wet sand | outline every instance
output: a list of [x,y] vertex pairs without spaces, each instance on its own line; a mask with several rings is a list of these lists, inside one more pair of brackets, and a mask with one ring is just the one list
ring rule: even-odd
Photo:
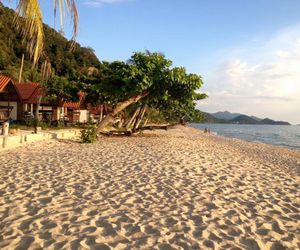
[[101,138],[99,142],[89,145],[67,140],[42,142],[29,144],[24,147],[0,152],[0,249],[177,249],[300,249],[300,152],[261,144],[257,144],[210,135],[206,135],[195,129],[181,127],[167,131],[151,132],[135,137]]

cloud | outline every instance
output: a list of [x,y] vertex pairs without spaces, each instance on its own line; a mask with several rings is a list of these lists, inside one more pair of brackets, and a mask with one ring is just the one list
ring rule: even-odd
[[293,29],[290,27],[280,32],[274,37],[254,46],[250,43],[243,48],[227,54],[231,56],[223,60],[204,81],[205,83],[203,91],[209,92],[209,99],[199,103],[199,108],[209,112],[225,110],[263,117],[267,116],[274,119],[290,121],[296,123],[300,123],[300,32],[299,25],[295,25]]
[[294,99],[289,97],[275,96],[250,96],[249,98],[259,99],[266,100],[276,100],[288,102],[293,101]]
[[120,3],[128,2],[131,0],[83,0],[83,4],[91,7],[101,7],[105,5],[115,4]]

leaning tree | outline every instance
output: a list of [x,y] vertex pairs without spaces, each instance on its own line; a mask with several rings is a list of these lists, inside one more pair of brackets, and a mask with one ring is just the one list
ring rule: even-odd
[[182,67],[178,67],[172,68],[172,61],[165,58],[165,56],[159,53],[151,53],[147,51],[145,52],[138,52],[134,53],[128,62],[120,62],[106,63],[103,72],[103,77],[97,82],[89,85],[87,96],[87,100],[95,102],[99,100],[106,103],[111,107],[105,118],[99,124],[97,130],[99,132],[114,121],[118,114],[133,104],[139,103],[138,111],[133,112],[133,117],[136,121],[135,124],[130,123],[135,129],[145,113],[146,106],[175,114],[182,115],[195,109],[195,101],[205,98],[207,96],[196,92],[202,85],[201,77],[195,74],[190,74]]

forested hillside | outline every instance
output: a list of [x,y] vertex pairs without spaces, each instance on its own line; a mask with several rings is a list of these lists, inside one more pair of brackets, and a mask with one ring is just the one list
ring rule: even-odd
[[[85,48],[77,44],[74,51],[70,52],[70,42],[60,34],[53,29],[46,25],[45,26],[45,53],[41,61],[46,58],[50,61],[55,75],[62,76],[69,78],[73,78],[90,67],[99,67],[100,62],[91,48]],[[26,56],[26,45],[16,28],[14,21],[15,14],[13,10],[5,7],[0,3],[0,73],[5,74],[17,79],[23,52],[25,55],[25,59],[23,81],[38,81],[40,77],[39,72],[35,69],[33,70],[27,54]]]

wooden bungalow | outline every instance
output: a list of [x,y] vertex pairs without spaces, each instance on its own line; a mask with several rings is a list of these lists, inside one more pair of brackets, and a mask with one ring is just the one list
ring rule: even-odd
[[18,120],[22,121],[34,117],[37,107],[37,106],[40,101],[39,118],[45,120],[53,120],[53,117],[57,111],[55,107],[51,103],[42,101],[42,96],[43,98],[45,94],[44,93],[43,86],[38,83],[28,82],[30,83],[15,83],[16,88],[20,97],[21,102],[20,107],[18,111]]
[[63,103],[63,112],[64,116],[69,122],[74,123],[84,123],[88,122],[90,117],[90,113],[86,108],[84,104],[85,93],[81,92],[78,92],[79,101],[77,102],[67,102]]
[[40,102],[39,117],[42,120],[54,121],[63,120],[67,120],[72,123],[87,123],[92,113],[84,105],[84,100],[85,94],[82,92],[78,92],[79,102],[62,102],[58,101],[53,103],[43,101],[43,97],[45,96],[45,92],[41,84],[37,83],[14,83],[12,79],[6,76],[0,75],[0,120],[4,121],[9,119],[21,121],[35,117],[37,106]]
[[20,98],[17,90],[12,79],[6,76],[2,75],[0,75],[0,122],[6,121],[10,119],[17,120],[18,118],[18,110],[20,102]]
[[[29,118],[33,118],[34,117],[39,100],[44,94],[43,88],[40,84],[36,83],[16,83],[10,78],[6,76],[0,75],[0,120],[8,120],[10,119],[19,121],[23,121]],[[49,103],[41,101],[39,115],[42,120],[48,115],[52,120],[53,112],[58,109],[53,105]]]

